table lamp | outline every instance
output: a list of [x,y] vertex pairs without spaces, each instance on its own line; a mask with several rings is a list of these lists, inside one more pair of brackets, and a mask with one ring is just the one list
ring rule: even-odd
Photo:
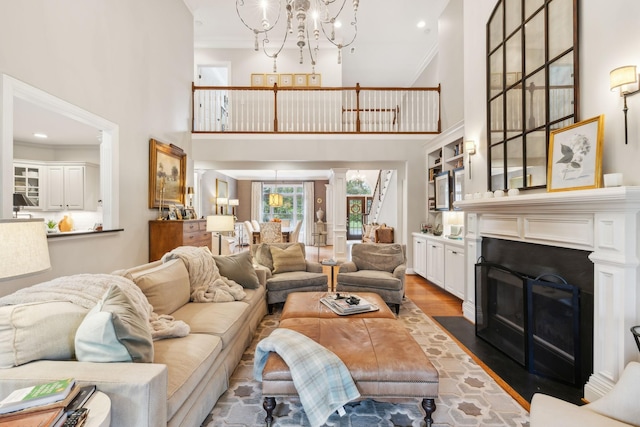
[[209,232],[218,232],[219,248],[218,255],[221,255],[221,250],[222,232],[234,231],[235,227],[234,218],[232,215],[214,215],[210,216],[207,216],[206,231]]
[[232,215],[235,216],[236,216],[236,206],[239,206],[239,199],[230,199],[228,203],[229,203],[229,206],[232,206]]
[[51,269],[45,225],[42,219],[0,219],[0,253],[4,254],[0,258],[0,281],[14,279]]

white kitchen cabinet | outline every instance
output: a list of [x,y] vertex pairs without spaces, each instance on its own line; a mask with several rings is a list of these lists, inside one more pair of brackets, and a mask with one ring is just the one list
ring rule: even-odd
[[415,273],[425,278],[426,278],[426,272],[427,254],[426,256],[427,241],[425,237],[414,233],[413,238],[413,269]]
[[21,209],[32,210],[42,209],[43,205],[42,197],[43,189],[43,172],[45,168],[41,165],[28,163],[14,163],[13,166],[14,170],[13,172],[14,192],[24,194],[34,205],[25,207]]
[[444,244],[435,240],[427,239],[426,256],[426,278],[432,283],[441,287],[444,287]]
[[47,209],[52,210],[94,210],[97,208],[99,196],[99,171],[96,165],[85,163],[79,164],[51,164],[47,166]]
[[464,300],[465,296],[465,253],[463,247],[449,245],[445,245],[445,255],[444,266],[445,264],[444,286],[446,290],[460,299]]

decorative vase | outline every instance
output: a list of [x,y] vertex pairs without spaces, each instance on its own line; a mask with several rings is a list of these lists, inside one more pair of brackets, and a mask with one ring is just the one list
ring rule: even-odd
[[70,215],[64,215],[63,219],[58,223],[58,229],[62,232],[69,232],[73,230],[73,220]]
[[323,222],[324,212],[321,207],[320,207],[316,213],[316,215],[318,222]]

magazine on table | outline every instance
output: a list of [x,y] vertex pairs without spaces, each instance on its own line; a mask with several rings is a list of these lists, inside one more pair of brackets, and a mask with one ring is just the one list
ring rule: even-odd
[[379,309],[378,307],[367,300],[354,294],[348,295],[342,295],[338,293],[338,294],[326,296],[320,299],[321,302],[337,314],[340,315],[345,315],[376,311]]

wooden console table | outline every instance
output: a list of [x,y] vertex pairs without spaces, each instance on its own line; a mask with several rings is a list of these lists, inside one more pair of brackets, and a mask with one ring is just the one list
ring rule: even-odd
[[212,247],[212,239],[211,232],[206,232],[206,219],[200,219],[196,220],[153,220],[149,221],[149,262],[159,260],[166,253],[179,246],[207,246],[211,251]]

